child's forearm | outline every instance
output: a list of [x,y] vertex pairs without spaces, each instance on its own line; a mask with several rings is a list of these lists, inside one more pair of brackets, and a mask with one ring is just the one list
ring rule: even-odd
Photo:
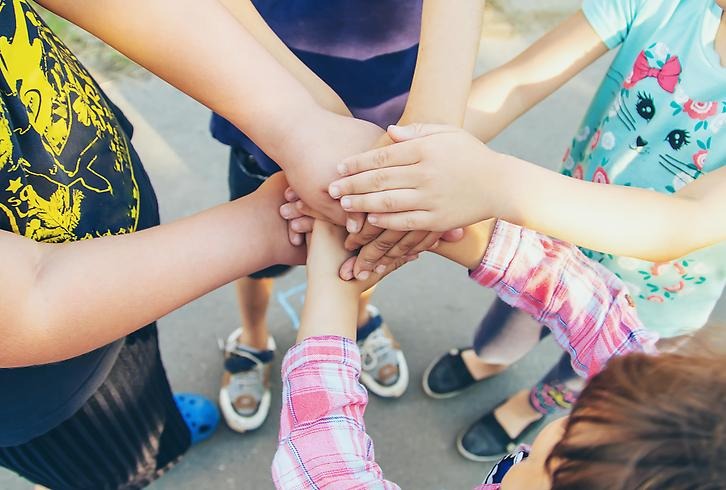
[[696,250],[726,240],[726,169],[720,169],[704,176],[672,195],[637,188],[612,185],[602,185],[570,178],[531,164],[527,164],[507,156],[512,161],[511,170],[503,174],[505,181],[501,182],[502,195],[496,198],[502,207],[499,217],[545,234],[598,251],[656,262],[673,260]]
[[361,367],[360,353],[354,340],[336,337],[309,339],[292,347],[286,355],[282,365],[282,384],[283,388],[278,449],[272,462],[272,474],[275,487],[279,489],[300,488],[361,488],[400,489],[397,485],[384,479],[381,469],[374,459],[373,442],[365,431],[364,414],[368,399],[366,390],[359,382]]
[[484,1],[480,0],[423,0],[423,9],[421,36],[415,72],[408,100],[400,124],[407,124],[415,122],[432,122],[462,126],[466,109],[466,101],[470,90],[473,71],[481,35]]
[[519,117],[556,90],[607,51],[607,48],[590,25],[583,13],[579,11],[540,39],[511,61],[500,67],[479,77],[473,82],[466,115],[465,128],[484,142],[490,141]]
[[583,376],[590,376],[600,371],[611,357],[632,352],[655,352],[656,335],[645,329],[639,319],[633,302],[624,283],[613,273],[597,263],[588,259],[577,247],[499,220],[480,266],[470,272],[471,278],[483,286],[492,288],[503,301],[528,313],[551,330],[554,338],[564,350],[571,353],[573,369]]
[[317,145],[324,145],[327,139],[326,126],[335,127],[337,120],[322,109],[300,83],[271,56],[217,0],[160,0],[151,2],[138,0],[40,0],[42,5],[92,33],[165,80],[229,120],[248,135],[271,157],[282,164],[292,163]]
[[443,245],[437,252],[470,268],[471,277],[481,285],[493,289],[503,301],[526,312],[551,329],[557,342],[572,355],[572,365],[580,375],[591,375],[599,371],[612,356],[629,352],[654,352],[656,336],[644,329],[625,286],[613,273],[587,258],[574,246],[500,220],[495,223],[490,221],[468,229],[461,243]]
[[492,219],[470,226],[465,229],[464,237],[460,240],[456,242],[448,242],[442,241],[435,250],[436,253],[471,270],[475,269],[480,265],[487,248],[496,224],[496,219]]
[[256,194],[173,223],[128,235],[108,237],[59,245],[41,244],[4,232],[0,236],[0,254],[7,258],[0,283],[5,285],[0,310],[3,347],[0,353],[0,367],[13,367],[53,362],[77,356],[113,341],[161,317],[188,302],[226,283],[274,263],[290,262],[296,253],[286,242],[286,224],[276,217],[278,200],[260,200],[261,194]]
[[358,311],[358,294],[350,293],[348,289],[350,285],[343,281],[338,279],[336,274],[335,278],[319,284],[316,280],[309,280],[298,333],[297,339],[298,343],[310,337],[329,336],[337,336],[355,340]]
[[321,79],[300,60],[292,52],[280,39],[264,20],[250,0],[220,0],[225,6],[272,56],[290,72],[307,90],[320,106],[330,111],[343,115],[350,116],[350,112],[340,97]]

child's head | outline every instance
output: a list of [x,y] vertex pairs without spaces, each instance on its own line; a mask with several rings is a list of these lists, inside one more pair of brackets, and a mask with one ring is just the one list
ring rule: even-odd
[[612,360],[606,369],[591,380],[583,391],[569,418],[556,421],[545,428],[535,441],[529,459],[513,467],[504,480],[503,489],[633,489],[642,488],[675,489],[688,488],[711,489],[722,488],[726,477],[726,358],[689,357],[675,354],[652,356],[637,354]]

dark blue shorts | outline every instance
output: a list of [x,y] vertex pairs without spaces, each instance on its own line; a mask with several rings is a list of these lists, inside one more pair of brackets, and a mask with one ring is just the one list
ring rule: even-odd
[[[281,170],[279,169],[271,173],[259,167],[254,156],[250,154],[242,148],[233,146],[230,150],[228,182],[230,191],[230,199],[234,200],[252,193],[270,176]],[[249,277],[254,279],[271,278],[282,276],[292,268],[287,265],[274,265],[249,275]]]

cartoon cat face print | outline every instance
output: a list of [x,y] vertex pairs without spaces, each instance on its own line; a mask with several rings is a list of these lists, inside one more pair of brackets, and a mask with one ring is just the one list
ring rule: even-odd
[[[621,184],[632,173],[643,170],[665,172],[667,176],[666,192],[674,192],[701,176],[707,170],[715,134],[726,124],[726,102],[693,100],[681,87],[682,61],[661,43],[655,43],[639,53],[633,65],[631,73],[625,77],[613,70],[607,75],[613,78],[621,77],[621,87],[599,129],[593,136],[590,146],[591,157],[596,158],[599,165],[593,177],[593,181],[608,183],[620,175]],[[627,150],[614,159],[608,158],[608,151],[617,145],[627,146]],[[651,187],[641,182],[632,182],[639,187]],[[606,151],[595,152],[599,148]]]

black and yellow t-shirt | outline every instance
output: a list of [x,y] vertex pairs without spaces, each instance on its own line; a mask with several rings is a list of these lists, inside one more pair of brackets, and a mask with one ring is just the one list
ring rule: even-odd
[[[158,224],[156,200],[147,176],[129,142],[132,128],[122,114],[107,99],[88,72],[64,44],[47,26],[26,0],[0,0],[0,228],[40,242],[57,243],[127,233]],[[45,432],[73,414],[102,383],[114,361],[120,344],[116,343],[68,361],[30,368],[0,370],[0,391],[4,394],[0,409],[0,446],[15,445]],[[88,281],[103,281],[104,277],[87,277]]]

